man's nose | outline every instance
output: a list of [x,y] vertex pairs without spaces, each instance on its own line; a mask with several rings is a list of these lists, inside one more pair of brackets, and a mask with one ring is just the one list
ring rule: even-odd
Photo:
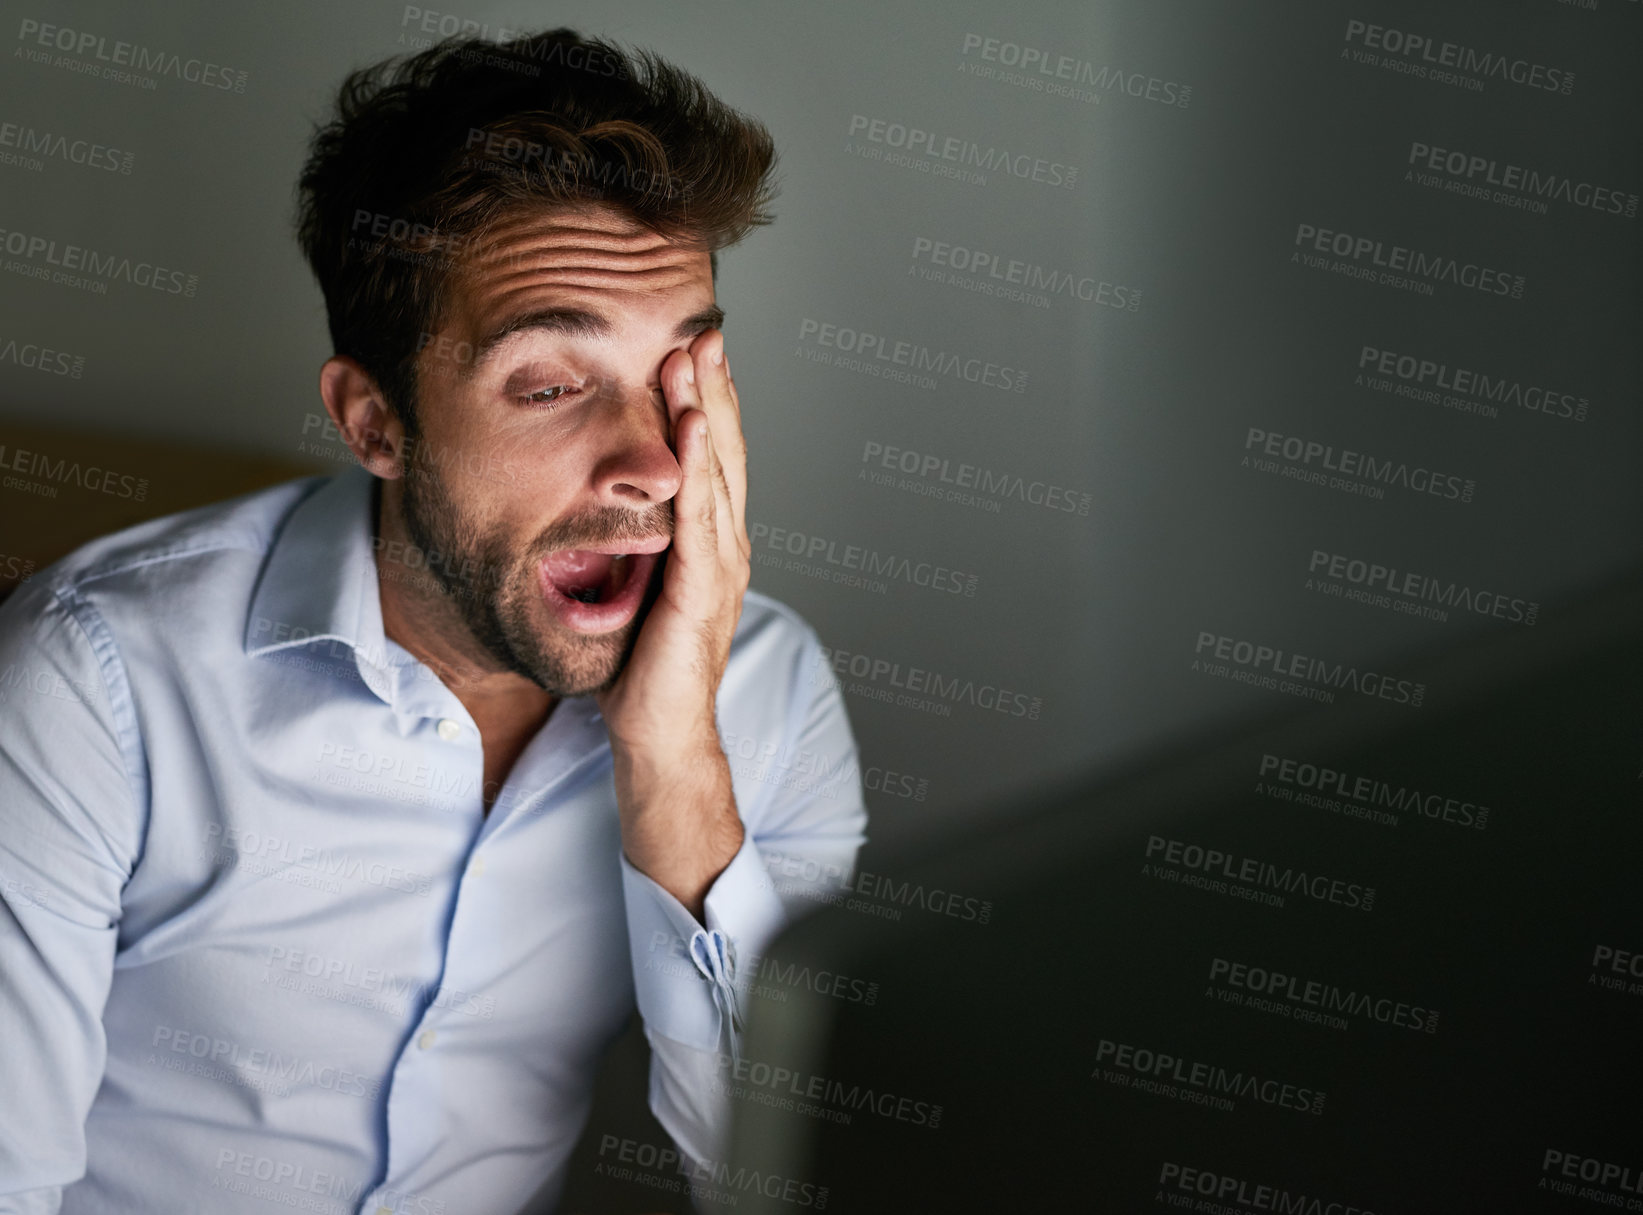
[[640,386],[618,390],[618,396],[609,402],[609,432],[606,447],[594,470],[594,487],[602,500],[628,507],[669,501],[676,495],[682,483],[683,473],[670,443],[670,423],[661,390]]

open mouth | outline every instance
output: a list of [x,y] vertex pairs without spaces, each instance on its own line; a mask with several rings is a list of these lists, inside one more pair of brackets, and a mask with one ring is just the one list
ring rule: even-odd
[[634,561],[626,553],[608,554],[583,550],[555,553],[544,564],[546,576],[556,589],[569,598],[585,603],[592,604],[613,599],[625,588],[633,573]]
[[625,622],[639,606],[661,552],[671,543],[667,535],[582,549],[567,549],[550,553],[539,565],[543,594],[565,624],[579,631],[604,631]]

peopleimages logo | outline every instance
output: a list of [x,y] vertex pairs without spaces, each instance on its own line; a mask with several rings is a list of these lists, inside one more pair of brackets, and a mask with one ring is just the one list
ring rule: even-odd
[[1334,591],[1344,600],[1356,600],[1374,606],[1389,607],[1401,613],[1446,621],[1450,609],[1529,626],[1537,624],[1540,603],[1420,573],[1327,551],[1313,549],[1308,564],[1308,590],[1316,582]]
[[150,480],[91,465],[82,466],[81,462],[65,457],[54,458],[42,453],[0,444],[0,472],[16,472],[26,476],[40,478],[53,493],[41,495],[55,497],[55,486],[70,485],[89,491],[139,502],[146,500]]
[[[1396,783],[1360,773],[1353,773],[1293,758],[1264,753],[1260,759],[1258,775],[1266,784],[1291,788],[1273,791],[1289,794],[1280,800],[1298,800],[1306,804],[1305,795],[1343,798],[1364,806],[1415,814],[1459,827],[1481,831],[1486,829],[1492,808],[1472,800]],[[1290,790],[1303,791],[1298,796]]]
[[261,981],[281,989],[402,1016],[409,1007],[434,1007],[488,1020],[495,1018],[495,997],[470,993],[410,976],[399,975],[380,966],[362,965],[346,959],[280,946],[271,946]]
[[[693,1160],[671,1146],[663,1147],[641,1140],[604,1134],[600,1140],[595,1174],[621,1181],[630,1181],[671,1192],[688,1193],[699,1200],[727,1206],[735,1205],[744,1194],[755,1194],[820,1211],[826,1208],[830,1188],[788,1177],[708,1159]],[[658,1172],[645,1175],[644,1169],[654,1169]]]
[[[948,717],[955,703],[1031,720],[1039,719],[1043,698],[998,686],[915,666],[904,666],[899,661],[822,646],[817,659],[817,667],[829,667],[839,676],[854,680],[842,686],[847,692]],[[813,667],[812,682],[818,674]]]
[[1139,311],[1142,291],[1134,287],[1000,255],[994,251],[971,248],[921,235],[914,238],[911,264],[908,272],[921,278],[1047,309],[1053,296],[1061,295],[1130,312]]
[[[14,148],[21,157],[51,158],[84,167],[130,175],[133,168],[134,154],[81,138],[75,138],[60,133],[37,130],[33,127],[9,122],[0,122],[0,148]],[[0,163],[6,163],[5,157],[0,154]]]
[[[882,553],[875,549],[755,521],[748,527],[755,562],[822,576],[837,574],[842,578],[854,578],[876,588],[885,585],[871,580],[884,579],[958,596],[974,598],[979,582],[979,575],[901,554]],[[765,549],[797,559],[784,562],[765,553]]]
[[[845,1002],[871,1006],[877,1004],[880,988],[878,982],[800,963],[782,960],[770,954],[741,954],[732,959],[730,980],[739,990],[773,999],[777,1002],[787,1002],[789,990],[799,990]],[[685,975],[694,974],[691,952],[684,939],[677,934],[658,931],[651,934],[650,952],[653,956],[645,969]],[[676,969],[655,961],[654,956],[660,951],[679,964]]]
[[1445,78],[1457,75],[1471,77],[1477,82],[1466,86],[1480,92],[1485,81],[1489,79],[1567,96],[1572,93],[1575,76],[1569,70],[1468,45],[1437,40],[1428,35],[1391,28],[1357,19],[1347,20],[1344,41],[1380,55],[1391,56],[1411,75],[1431,78],[1442,83],[1466,83]]
[[1470,503],[1476,490],[1476,480],[1346,448],[1341,448],[1316,440],[1251,426],[1246,429],[1244,451],[1258,454],[1244,456],[1244,465],[1307,483],[1343,489],[1377,499],[1384,498],[1384,486],[1398,486],[1417,494]]
[[1121,95],[1169,107],[1184,109],[1190,105],[1193,90],[1190,85],[1138,72],[1125,71],[1110,64],[1099,65],[1085,58],[966,31],[961,48],[961,62],[968,73],[1035,91],[1090,102],[1099,102],[1107,95]]
[[7,363],[46,374],[63,376],[78,379],[82,377],[86,364],[85,356],[57,350],[37,343],[25,342],[21,344],[14,338],[0,339],[0,363]]
[[802,897],[894,920],[900,919],[902,908],[916,908],[934,914],[985,925],[992,921],[993,901],[907,879],[898,879],[864,870],[852,875],[845,867],[775,851],[764,856],[772,890],[784,896]]
[[[1001,473],[987,467],[952,461],[942,456],[902,448],[867,439],[864,446],[858,477],[873,484],[905,489],[981,507],[997,513],[1001,499],[1012,499],[1060,513],[1073,513],[1087,518],[1093,499],[1092,494],[1041,481]],[[917,480],[913,483],[893,475],[899,472]],[[942,485],[953,487],[943,494]]]
[[[1091,1077],[1113,1080],[1115,1074],[1124,1078],[1118,1082],[1127,1087],[1145,1087],[1135,1082],[1137,1078],[1198,1091],[1207,1100],[1199,1102],[1227,1110],[1233,1109],[1232,1097],[1244,1098],[1274,1107],[1315,1115],[1323,1114],[1326,1094],[1314,1087],[1282,1081],[1245,1070],[1183,1058],[1167,1052],[1102,1038],[1097,1048],[1097,1066]],[[1170,1091],[1162,1095],[1181,1096],[1180,1092]]]
[[853,139],[860,139],[877,146],[989,172],[998,172],[1024,180],[1070,190],[1074,188],[1079,171],[1077,167],[1060,161],[990,145],[985,146],[973,140],[945,134],[894,120],[853,113],[846,132]]
[[1526,284],[1525,276],[1447,255],[1433,253],[1300,221],[1296,226],[1291,262],[1425,295],[1433,295],[1437,284],[1447,284],[1521,300]]
[[1335,691],[1349,691],[1374,699],[1387,700],[1416,709],[1422,705],[1427,685],[1343,662],[1336,662],[1201,629],[1195,642],[1192,670],[1332,704]]
[[[374,1101],[380,1096],[382,1080],[374,1074],[360,1073],[322,1061],[285,1055],[276,1049],[248,1046],[189,1028],[156,1025],[145,1063],[238,1083],[285,1097],[295,1089],[321,1088],[340,1095],[352,1096]],[[168,1060],[161,1051],[186,1056],[186,1060]],[[198,1069],[186,1066],[187,1060],[198,1061]]]
[[[0,250],[34,266],[7,263],[6,270],[26,276],[91,289],[98,294],[106,294],[108,281],[121,280],[134,286],[191,298],[197,293],[198,276],[150,262],[67,243],[59,246],[57,240],[12,229],[0,229]],[[58,267],[55,272],[46,267]]]
[[936,350],[920,343],[806,317],[800,320],[798,340],[864,360],[870,359],[915,373],[930,373],[1015,394],[1025,391],[1030,373],[997,362],[952,351]]
[[1356,385],[1427,403],[1498,416],[1497,405],[1511,405],[1548,418],[1586,421],[1590,404],[1587,397],[1557,388],[1534,384],[1503,375],[1495,375],[1431,358],[1364,344],[1358,354]]
[[253,860],[266,865],[276,864],[306,871],[321,879],[344,878],[391,890],[425,896],[433,889],[435,879],[432,875],[404,869],[376,858],[337,852],[288,838],[215,822],[206,824],[201,851],[204,857],[228,863],[232,868],[237,859]]
[[[164,76],[205,87],[243,94],[249,73],[167,51],[118,40],[111,42],[103,35],[42,22],[32,18],[22,18],[16,33],[23,59],[64,67],[82,74],[94,75],[151,90],[155,87],[155,77]],[[53,50],[63,53],[52,57]],[[136,73],[153,73],[145,77]]]
[[[309,1163],[285,1160],[225,1146],[217,1151],[215,1171],[209,1187],[261,1199],[284,1206],[331,1215],[342,1215],[357,1208],[365,1195],[368,1181],[351,1179],[330,1171],[315,1169]],[[396,1215],[444,1215],[446,1207],[442,1200],[387,1188],[375,1191],[366,1209],[389,1209]],[[336,1201],[337,1205],[326,1203],[319,1196]]]
[[831,798],[859,783],[864,789],[896,798],[924,802],[930,790],[930,779],[877,764],[864,767],[855,759],[837,759],[807,748],[794,747],[750,735],[721,730],[718,737],[733,774]]
[[0,672],[0,704],[6,704],[13,692],[22,692],[90,705],[96,704],[99,698],[97,688],[89,683],[68,679],[57,670],[36,669],[9,662]]
[[1424,1006],[1365,992],[1217,956],[1211,960],[1207,982],[1213,986],[1219,984],[1238,993],[1243,1003],[1262,1010],[1261,1005],[1279,1001],[1282,1013],[1296,1020],[1313,1020],[1341,1030],[1347,1028],[1346,1016],[1355,1016],[1382,1024],[1429,1034],[1437,1033],[1439,1013]]
[[761,1061],[721,1053],[718,1057],[719,1075],[712,1084],[715,1092],[749,1101],[849,1125],[853,1113],[865,1113],[934,1130],[939,1128],[943,1105],[859,1083],[851,1084]]
[[[1643,1165],[1624,1165],[1555,1148],[1546,1150],[1543,1156],[1540,1187],[1559,1194],[1574,1195],[1605,1205],[1637,1210],[1638,1204],[1620,1196],[1643,1196]],[[1590,1183],[1577,1191],[1574,1180]]]
[[1164,866],[1178,867],[1182,871],[1249,885],[1266,892],[1282,892],[1265,901],[1270,905],[1282,905],[1284,895],[1296,895],[1370,913],[1374,908],[1376,888],[1345,879],[1274,863],[1185,841],[1150,835],[1144,848],[1148,863],[1143,866],[1143,876],[1159,876],[1172,881],[1163,870]]
[[[1276,1212],[1280,1215],[1377,1215],[1371,1208],[1291,1192],[1285,1188],[1169,1161],[1164,1161],[1156,1183],[1168,1191],[1178,1191],[1183,1197],[1177,1199],[1167,1192],[1164,1199],[1171,1205],[1203,1211],[1232,1212],[1233,1204],[1259,1212]],[[1193,1205],[1191,1195],[1215,1202],[1215,1206]]]
[[1438,187],[1453,193],[1488,199],[1544,215],[1548,210],[1544,200],[1548,199],[1603,213],[1636,218],[1639,196],[1635,193],[1618,190],[1552,172],[1505,163],[1484,155],[1413,141],[1408,154],[1405,180]]
[[1643,995],[1643,952],[1599,943],[1594,950],[1591,965],[1593,970],[1588,976],[1587,983],[1605,990],[1636,996]]

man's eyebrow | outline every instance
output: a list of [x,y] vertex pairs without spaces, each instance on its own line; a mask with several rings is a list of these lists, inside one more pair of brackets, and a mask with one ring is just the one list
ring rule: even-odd
[[[580,337],[606,337],[612,330],[611,322],[604,314],[581,308],[557,307],[538,310],[510,318],[477,342],[469,368],[469,375],[478,374],[498,346],[516,334],[534,329]],[[722,327],[725,317],[723,310],[716,305],[711,305],[680,321],[673,331],[673,340],[680,341],[692,339],[708,329]]]
[[710,328],[722,328],[725,317],[723,310],[716,305],[712,305],[687,318],[675,327],[674,339],[681,341],[693,338]]

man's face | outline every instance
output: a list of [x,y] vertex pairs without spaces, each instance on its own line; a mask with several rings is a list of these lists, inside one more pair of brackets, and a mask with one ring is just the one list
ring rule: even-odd
[[430,564],[471,635],[496,661],[559,696],[583,695],[605,687],[620,673],[661,585],[662,552],[673,532],[672,500],[682,482],[658,375],[664,358],[719,322],[708,253],[682,251],[604,207],[521,215],[498,224],[451,275],[440,330],[427,338],[417,362],[419,435],[412,441],[403,488],[404,517],[412,541],[441,558]]

